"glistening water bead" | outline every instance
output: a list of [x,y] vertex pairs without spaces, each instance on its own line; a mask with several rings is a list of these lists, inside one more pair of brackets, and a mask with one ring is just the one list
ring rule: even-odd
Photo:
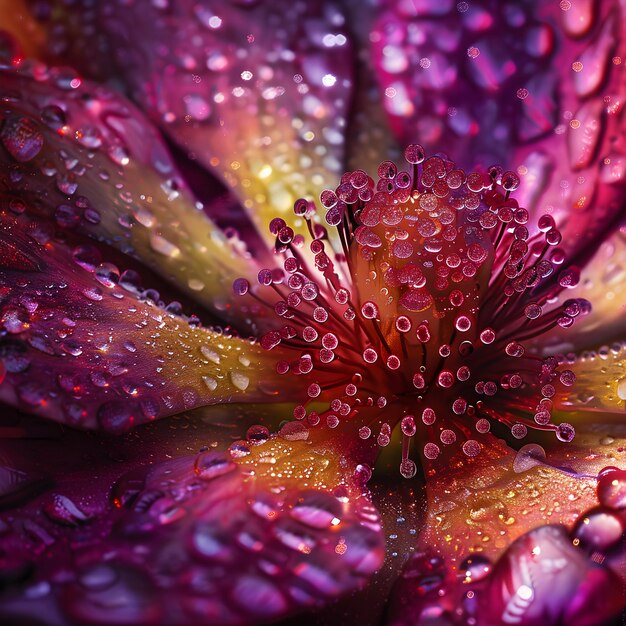
[[413,438],[424,461],[448,461],[460,450],[467,458],[479,455],[494,422],[507,427],[512,441],[526,438],[530,430],[551,430],[561,442],[570,442],[576,433],[569,423],[552,423],[552,399],[561,387],[575,384],[573,371],[560,369],[561,357],[541,357],[523,344],[557,326],[566,328],[591,309],[588,301],[577,299],[555,304],[558,293],[578,283],[578,273],[558,247],[562,238],[551,215],[541,216],[536,225],[529,224],[529,214],[511,195],[521,183],[516,173],[493,166],[486,172],[465,173],[448,160],[437,156],[426,158],[420,145],[411,145],[405,150],[406,171],[387,160],[380,165],[376,182],[363,171],[347,172],[336,189],[323,191],[320,198],[327,227],[315,222],[316,206],[302,198],[295,203],[295,214],[307,224],[311,240],[307,252],[304,239],[280,218],[272,219],[269,231],[276,237],[275,254],[282,259],[282,269],[261,269],[256,286],[241,278],[234,282],[234,294],[253,299],[251,306],[262,321],[272,327],[259,341],[267,351],[282,346],[294,355],[275,364],[279,374],[301,379],[303,402],[294,408],[293,417],[310,427],[336,429],[375,448],[388,446],[398,423],[402,439],[401,473],[408,478],[416,474],[416,464],[409,457]]

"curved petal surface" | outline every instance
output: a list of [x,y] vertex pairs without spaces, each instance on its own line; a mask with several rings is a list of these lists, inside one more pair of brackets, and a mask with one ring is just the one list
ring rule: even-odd
[[[4,32],[0,34],[1,48],[7,47],[19,57],[24,53],[32,57],[36,56],[45,45],[45,31],[37,22],[27,8],[25,0],[0,0],[0,24]],[[21,50],[17,50],[11,43],[3,40],[7,37],[6,33],[10,33],[10,37],[17,43]]]
[[[619,561],[624,519],[622,503],[596,491],[596,476],[620,460],[623,439],[599,443],[599,435],[587,433],[576,439],[577,443],[544,449],[536,443],[524,446],[516,453],[501,454],[494,438],[494,458],[480,461],[473,466],[452,466],[452,471],[435,477],[428,483],[428,511],[424,529],[418,539],[415,555],[410,557],[391,597],[388,624],[395,626],[432,624],[431,619],[447,626],[471,622],[480,626],[496,624],[543,625],[593,625],[609,623],[619,615],[625,599],[624,576],[626,572]],[[621,489],[622,471],[615,483]]]
[[543,348],[554,344],[563,352],[578,352],[596,347],[602,342],[609,343],[626,338],[626,325],[624,321],[626,313],[626,235],[621,231],[617,231],[597,248],[595,255],[582,270],[579,285],[563,294],[568,298],[584,298],[592,304],[590,313],[578,321],[575,333],[566,333],[562,328],[556,328],[549,332],[542,342]]
[[56,230],[52,223],[33,219],[28,212],[18,215],[12,214],[10,201],[0,213],[0,383],[0,399],[25,409],[75,426],[120,432],[143,422],[205,404],[224,402],[269,401],[275,392],[272,384],[274,359],[258,345],[197,326],[197,322],[171,313],[176,308],[162,309],[153,302],[156,291],[138,291],[134,271],[119,272],[116,266],[103,260],[99,250],[78,235]]
[[570,256],[579,255],[581,264],[623,216],[626,173],[623,102],[625,97],[624,62],[626,58],[623,5],[618,1],[505,4],[490,0],[468,3],[391,0],[383,5],[372,39],[372,49],[391,125],[403,142],[417,141],[432,150],[442,150],[456,155],[464,168],[497,163],[505,168],[516,168],[522,181],[518,197],[522,205],[534,213],[552,212],[563,234],[563,246]]
[[140,260],[217,314],[228,318],[224,293],[228,292],[234,278],[247,272],[250,263],[205,215],[183,182],[158,134],[132,105],[110,90],[85,82],[73,72],[26,62],[0,69],[0,87],[2,102],[0,113],[0,161],[4,167],[3,182],[10,203],[25,203],[32,212],[50,219],[58,229],[84,233]]
[[[166,133],[206,167],[215,170],[239,196],[262,234],[267,237],[267,224],[276,215],[292,221],[291,209],[296,198],[317,196],[328,182],[340,179],[346,117],[352,89],[351,47],[344,31],[344,17],[336,6],[294,2],[252,3],[195,2],[183,0],[162,4],[145,1],[92,7],[85,2],[67,9],[62,2],[54,1],[35,4],[39,17],[52,19],[50,50],[93,76],[112,75],[122,79],[132,98],[147,111]],[[306,226],[302,220],[292,223],[295,228],[306,233]],[[94,55],[93,36],[99,42]]]
[[557,396],[556,406],[565,412],[580,412],[582,420],[593,418],[594,413],[614,414],[617,419],[623,421],[626,414],[626,342],[616,342],[608,346],[603,346],[595,350],[587,350],[576,356],[571,357],[571,369],[576,375],[576,386]]
[[[28,620],[31,616],[48,616],[50,624],[252,624],[276,619],[299,610],[314,608],[361,586],[382,563],[383,543],[379,519],[367,496],[336,463],[338,459],[301,441],[272,440],[252,442],[244,466],[226,452],[205,451],[136,468],[113,482],[109,496],[101,490],[91,499],[67,483],[34,499],[21,512],[3,516],[8,527],[0,539],[6,562],[15,564],[27,557],[30,585],[19,584],[0,601],[0,613],[4,618]],[[277,477],[269,458],[293,471]],[[238,459],[242,459],[243,442],[235,447]],[[106,465],[99,470],[107,477],[111,470]],[[3,575],[11,576],[11,568],[3,567]],[[32,597],[33,587],[44,592]]]

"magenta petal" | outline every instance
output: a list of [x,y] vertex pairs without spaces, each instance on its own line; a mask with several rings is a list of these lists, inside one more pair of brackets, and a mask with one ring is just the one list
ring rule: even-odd
[[329,183],[339,179],[352,85],[352,55],[342,12],[334,3],[294,3],[289,0],[267,3],[248,2],[234,3],[176,0],[168,3],[140,2],[71,6],[52,1],[34,3],[40,16],[52,15],[50,50],[93,76],[112,76],[122,80],[131,96],[174,141],[205,166],[216,171],[244,202],[260,231],[267,236],[267,224],[275,214],[292,220],[291,207],[298,196],[315,196]]
[[519,172],[522,182],[517,198],[531,213],[553,213],[563,235],[562,247],[582,265],[600,240],[608,235],[623,214],[626,183],[626,157],[622,108],[626,92],[624,76],[626,45],[623,35],[624,11],[619,2],[555,2],[507,3],[485,0],[477,2],[410,2],[403,0],[384,1],[372,38],[372,52],[391,125],[403,144],[416,141],[429,149],[454,155],[466,169],[495,163]]
[[609,568],[602,565],[603,557],[598,553],[591,555],[574,545],[564,525],[548,525],[531,530],[513,543],[494,565],[480,553],[469,556],[454,572],[440,557],[428,552],[417,553],[409,559],[392,593],[387,626],[426,626],[432,624],[451,626],[468,622],[480,626],[491,626],[497,624],[518,624],[522,626],[594,626],[613,623],[619,614],[625,598],[623,580]]
[[140,289],[133,270],[122,271],[102,258],[101,250],[84,237],[57,229],[50,221],[33,218],[29,212],[14,214],[19,201],[8,199],[0,192],[0,198],[5,208],[0,209],[0,399],[31,413],[36,413],[73,426],[119,432],[144,422],[209,403],[268,401],[275,357],[249,342],[200,327],[194,321],[174,313],[179,307],[159,305],[156,291]]
[[81,508],[67,498],[62,518],[32,512],[11,525],[11,530],[0,537],[0,545],[9,558],[26,549],[34,562],[36,587],[47,591],[33,596],[32,585],[20,592],[19,585],[0,605],[0,615],[26,618],[53,610],[60,624],[247,624],[274,620],[304,608],[316,607],[362,585],[382,563],[383,541],[377,514],[365,498],[337,497],[330,492],[291,487],[281,493],[272,493],[251,472],[244,473],[224,452],[203,452],[135,470],[116,481],[111,489],[109,503],[96,502],[92,520],[71,514],[71,509]]
[[75,72],[17,60],[13,66],[0,67],[0,164],[3,170],[2,189],[4,207],[13,213],[27,212],[49,220],[51,227],[63,232],[78,232],[105,243],[142,262],[222,318],[230,318],[223,295],[236,277],[246,273],[252,263],[206,216],[177,171],[167,149],[158,133],[134,106],[114,91],[84,81]]

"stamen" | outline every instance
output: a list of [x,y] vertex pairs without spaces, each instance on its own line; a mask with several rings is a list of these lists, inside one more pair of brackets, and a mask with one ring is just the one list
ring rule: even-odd
[[308,252],[302,239],[279,217],[270,222],[270,232],[276,237],[275,254],[282,259],[278,267],[259,271],[258,286],[239,278],[232,284],[235,295],[252,299],[260,306],[259,323],[270,328],[259,341],[264,349],[283,349],[276,368],[280,375],[302,377],[302,403],[294,409],[295,420],[305,420],[310,427],[336,429],[376,448],[387,447],[398,424],[402,441],[401,474],[411,479],[418,469],[411,455],[412,447],[424,463],[447,462],[459,451],[468,459],[478,455],[494,422],[507,427],[512,441],[525,439],[532,430],[552,430],[560,441],[571,441],[575,433],[571,424],[552,424],[552,400],[559,386],[573,386],[576,376],[569,370],[560,370],[562,357],[540,357],[522,343],[558,326],[566,328],[591,308],[585,300],[568,300],[559,306],[552,304],[560,292],[578,284],[578,271],[568,266],[559,247],[561,236],[553,218],[544,214],[535,225],[529,224],[529,214],[512,196],[520,183],[518,175],[494,166],[487,172],[466,173],[438,155],[426,159],[422,146],[412,145],[404,152],[408,171],[401,171],[389,160],[380,164],[377,182],[361,170],[345,173],[337,189],[322,192],[320,199],[327,225],[335,231],[342,250],[332,251],[326,229],[314,221],[315,205],[305,200],[296,201],[293,212],[305,221],[311,241]]

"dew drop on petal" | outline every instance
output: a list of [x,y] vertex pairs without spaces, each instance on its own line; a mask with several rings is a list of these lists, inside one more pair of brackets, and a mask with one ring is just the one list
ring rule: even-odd
[[233,369],[229,374],[232,383],[235,387],[241,391],[244,391],[248,388],[250,381],[249,377],[242,373]]

